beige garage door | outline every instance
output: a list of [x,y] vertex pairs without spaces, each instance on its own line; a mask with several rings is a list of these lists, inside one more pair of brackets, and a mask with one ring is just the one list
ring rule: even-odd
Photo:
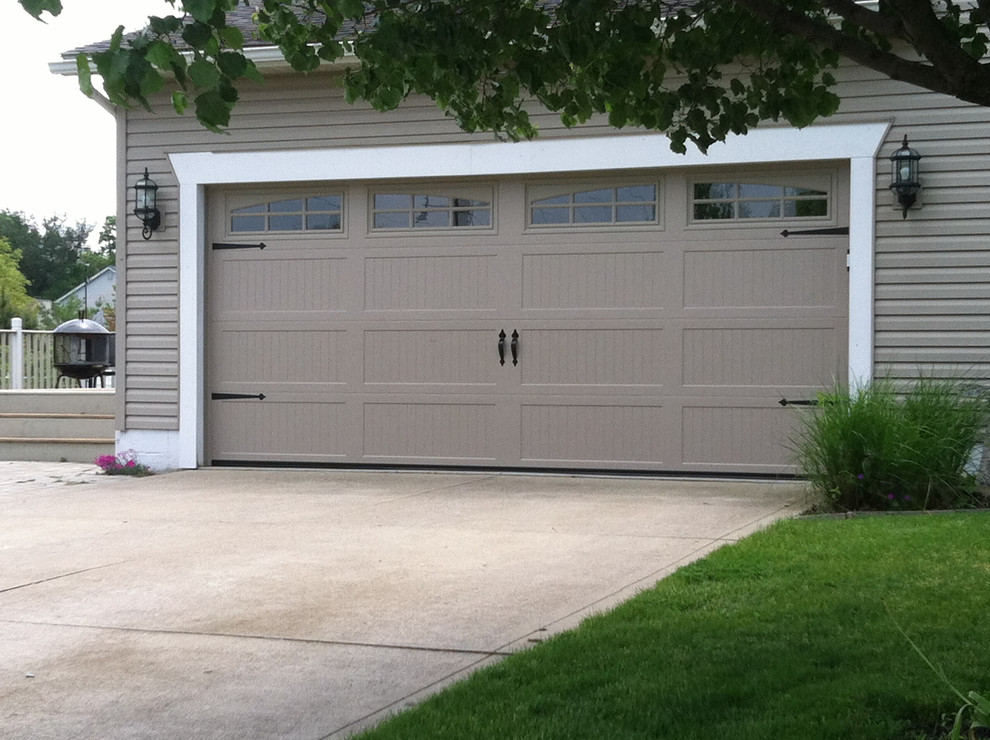
[[833,170],[644,172],[568,179],[322,184],[301,190],[227,190],[210,193],[211,226],[207,247],[207,460],[212,463],[385,465],[767,473],[791,471],[787,440],[801,407],[779,405],[781,399],[804,401],[846,372],[847,301],[845,173]]

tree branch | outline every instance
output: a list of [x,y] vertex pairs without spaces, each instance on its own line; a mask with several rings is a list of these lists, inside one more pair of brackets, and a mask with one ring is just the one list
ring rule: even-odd
[[[813,19],[803,13],[790,10],[786,5],[775,0],[736,0],[737,4],[768,23],[779,32],[796,35],[809,41],[834,50],[840,55],[898,81],[904,81],[935,92],[943,93],[983,106],[990,106],[990,73],[986,67],[967,56],[968,63],[962,64],[954,55],[947,63],[948,69],[939,69],[931,65],[909,60],[894,53],[885,51],[861,38],[850,36],[826,22]],[[917,4],[923,4],[931,9],[927,0],[909,0]],[[932,45],[931,53],[941,59],[936,53],[935,41],[929,40]],[[910,35],[912,28],[905,28]],[[941,22],[934,21],[942,29]]]
[[920,53],[945,75],[956,76],[968,76],[975,67],[980,68],[979,62],[962,50],[959,39],[953,37],[935,12],[931,0],[898,0],[890,3],[890,8],[901,20],[904,26],[907,41]]
[[866,30],[887,38],[905,39],[905,30],[899,18],[883,15],[879,12],[874,10],[869,10],[854,0],[823,0],[824,7],[849,22]]

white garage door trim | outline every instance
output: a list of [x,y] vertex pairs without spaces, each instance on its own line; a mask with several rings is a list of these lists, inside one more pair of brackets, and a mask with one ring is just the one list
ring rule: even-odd
[[885,123],[758,130],[712,147],[706,156],[692,150],[685,155],[672,153],[666,136],[651,134],[521,142],[328,149],[284,152],[174,153],[169,156],[179,184],[180,304],[179,430],[168,432],[126,431],[119,434],[117,445],[153,455],[160,467],[196,468],[204,460],[204,324],[205,186],[238,184],[528,174],[579,171],[846,160],[850,161],[850,207],[849,382],[862,382],[872,376],[873,344],[873,271],[876,156],[889,128]]

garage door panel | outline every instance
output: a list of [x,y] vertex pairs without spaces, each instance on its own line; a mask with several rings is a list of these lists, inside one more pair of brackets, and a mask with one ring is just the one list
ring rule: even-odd
[[261,328],[249,325],[240,328],[230,327],[215,340],[219,343],[218,350],[230,365],[224,383],[237,385],[250,383],[279,384],[317,383],[322,384],[344,384],[347,379],[344,362],[347,355],[347,332],[342,330],[302,329],[293,327]]
[[683,350],[683,383],[685,387],[734,388],[768,388],[776,390],[783,388],[823,387],[831,383],[839,369],[834,359],[841,354],[839,332],[833,327],[802,327],[787,328],[704,328],[686,329],[682,332]]
[[525,254],[522,258],[522,309],[526,311],[572,309],[662,309],[670,300],[673,287],[670,283],[669,270],[664,269],[665,254],[656,244],[653,250],[640,252],[580,253],[562,254]]
[[286,312],[333,312],[346,310],[346,295],[342,288],[346,283],[346,259],[323,256],[291,259],[251,252],[241,253],[237,259],[226,256],[215,261],[213,289],[217,318],[237,319],[236,314],[257,315],[261,306],[268,315]]
[[599,392],[617,386],[658,387],[671,383],[671,374],[676,365],[670,362],[671,353],[665,342],[664,330],[657,328],[612,328],[524,329],[520,335],[520,369],[522,386],[542,386],[542,392],[552,392],[560,386],[594,386]]
[[465,386],[494,386],[498,367],[496,356],[497,348],[497,335],[494,330],[458,329],[442,325],[418,329],[402,328],[364,331],[364,381],[366,385],[383,384]]
[[[346,408],[343,402],[328,402],[309,395],[294,402],[268,397],[264,400],[245,400],[211,401],[211,427],[214,431],[212,453],[214,459],[253,461],[261,462],[292,461],[336,462],[346,458]],[[222,434],[214,434],[222,429]]]
[[797,418],[792,409],[773,407],[772,403],[762,399],[751,401],[740,400],[733,404],[723,402],[718,405],[706,405],[700,398],[697,402],[684,401],[681,417],[682,462],[687,469],[704,470],[728,469],[742,471],[749,469],[771,471],[775,468],[783,472],[793,463],[788,448],[789,440]]
[[364,307],[366,311],[434,311],[489,310],[496,308],[497,268],[495,254],[467,255],[453,255],[436,256],[380,256],[365,258],[364,295]]
[[841,258],[841,249],[831,246],[818,249],[805,248],[791,249],[787,243],[776,245],[771,249],[764,248],[694,251],[684,253],[684,307],[717,309],[768,308],[776,312],[782,309],[805,308],[831,309],[837,305],[845,276],[845,265]]
[[576,400],[552,404],[522,402],[520,406],[521,464],[538,466],[607,468],[620,465],[657,467],[666,465],[669,460],[665,454],[664,430],[668,425],[665,416],[668,412],[658,403],[640,403],[618,404],[607,401],[596,403]]
[[376,462],[454,464],[493,464],[497,462],[494,452],[496,432],[499,427],[495,402],[423,400],[419,401],[407,399],[393,402],[366,402],[363,406],[363,457],[366,462]]

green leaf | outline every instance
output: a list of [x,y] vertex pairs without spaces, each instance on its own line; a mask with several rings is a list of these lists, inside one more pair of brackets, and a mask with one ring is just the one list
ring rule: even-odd
[[254,62],[247,58],[246,63],[246,68],[243,74],[244,77],[252,81],[259,83],[263,82],[264,80],[260,72]]
[[227,26],[219,30],[220,37],[225,45],[232,49],[239,50],[243,48],[245,39],[242,31],[238,28],[231,26]]
[[188,96],[182,91],[174,91],[172,94],[172,102],[174,110],[180,115],[184,113],[188,106]]
[[79,54],[76,58],[76,66],[79,82],[80,90],[88,97],[92,97],[94,93],[94,88],[92,82],[89,57],[85,54]]
[[362,0],[339,0],[338,5],[339,11],[344,17],[353,18],[358,18],[363,17],[365,10]]
[[609,112],[608,118],[610,126],[617,128],[621,128],[626,125],[628,118],[625,110],[621,109],[614,109]]
[[164,36],[176,32],[181,29],[181,19],[174,16],[167,16],[163,17],[153,16],[149,16],[149,27],[153,34],[160,36]]
[[374,106],[380,110],[391,110],[397,107],[401,103],[404,96],[403,91],[396,87],[388,87],[378,91],[378,94],[373,102]]
[[[143,99],[160,91],[164,88],[164,80],[162,76],[156,69],[142,59],[143,64],[140,67],[140,81],[139,83],[140,95]],[[150,106],[144,106],[150,110]]]
[[217,8],[217,0],[183,0],[183,7],[197,22],[204,24],[209,24]]
[[221,52],[217,58],[217,65],[221,73],[230,78],[235,79],[244,75],[247,70],[247,60],[244,55],[238,52]]
[[231,106],[223,99],[217,90],[209,90],[197,96],[194,101],[196,117],[204,126],[213,131],[220,132],[222,128],[229,125]]
[[39,19],[42,12],[47,11],[54,16],[58,16],[62,11],[62,5],[60,0],[19,0],[23,8],[36,19]]
[[188,45],[194,49],[202,49],[212,37],[212,28],[205,24],[199,22],[195,22],[186,26],[182,33],[182,38]]
[[190,78],[195,86],[199,88],[214,88],[219,82],[221,78],[221,72],[214,63],[209,62],[205,59],[200,58],[195,60],[189,67],[188,72]]
[[111,38],[109,49],[112,53],[120,50],[122,40],[124,31],[124,26],[120,24],[116,29]]
[[228,80],[221,80],[217,87],[217,91],[220,97],[228,106],[231,110],[239,98],[236,88],[231,85]]
[[169,44],[160,40],[156,40],[149,45],[145,52],[146,59],[152,64],[161,69],[166,69],[171,68],[176,61],[182,59],[181,55]]

